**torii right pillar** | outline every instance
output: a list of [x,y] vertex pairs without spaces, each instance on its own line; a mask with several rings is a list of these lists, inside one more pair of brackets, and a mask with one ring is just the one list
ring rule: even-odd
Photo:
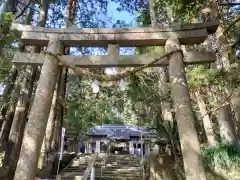
[[[183,55],[181,51],[174,52],[169,58],[169,76],[171,92],[171,96],[172,98],[177,121],[182,153],[184,165],[186,180],[205,180],[205,175],[203,167],[202,160],[200,145],[194,123],[194,116],[191,104],[189,90],[186,78],[185,67],[183,61]],[[165,48],[165,52],[170,52],[178,50],[181,48],[179,40],[176,38],[170,38],[166,41]]]

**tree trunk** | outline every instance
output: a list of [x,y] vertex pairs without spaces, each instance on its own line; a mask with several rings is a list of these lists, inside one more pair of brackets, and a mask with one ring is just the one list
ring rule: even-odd
[[161,68],[158,68],[159,77],[158,84],[158,89],[162,99],[161,102],[161,110],[163,119],[166,123],[170,124],[171,129],[173,126],[173,122],[172,107],[169,94],[168,79],[167,81],[168,77],[166,73],[167,69],[168,68],[164,68],[160,67]]
[[240,102],[239,104],[240,100],[240,88],[237,88],[233,94],[231,101],[235,114],[237,129],[238,130],[237,133],[239,137],[240,135]]
[[[13,179],[17,163],[21,147],[24,131],[27,120],[27,116],[31,97],[32,97],[33,86],[36,78],[37,73],[37,69],[36,68],[33,72],[29,69],[28,68],[29,72],[27,72],[25,77],[26,77],[22,83],[22,88],[21,86],[22,91],[21,96],[18,101],[14,116],[14,118],[11,130],[8,141],[7,150],[5,153],[4,159],[4,163],[3,165],[9,169],[8,175],[8,180],[12,180]],[[30,78],[31,79],[26,79],[26,78]]]
[[13,121],[16,107],[17,105],[17,100],[19,96],[20,92],[20,87],[19,83],[16,87],[16,89],[14,97],[11,99],[9,99],[9,100],[11,104],[7,111],[7,113],[5,115],[4,122],[2,128],[2,130],[0,134],[0,144],[2,148],[6,150],[7,146],[7,144],[9,136]]
[[223,141],[229,143],[230,143],[239,147],[238,138],[236,133],[234,124],[232,118],[233,120],[231,109],[232,108],[228,105],[224,105],[226,106],[221,107],[218,112],[218,120],[220,131],[220,136],[222,140]]
[[[10,98],[10,96],[14,87],[14,85],[18,75],[18,71],[15,65],[13,65],[8,78],[8,82],[4,90],[2,97],[3,97],[2,100],[4,104],[3,103],[3,107],[1,107],[0,123],[0,125],[2,121],[3,123],[4,117],[6,115],[7,107],[8,109],[7,103]],[[1,124],[0,127],[1,129]]]
[[[59,87],[59,83],[56,84],[56,89],[53,96],[51,108],[48,119],[47,124],[44,141],[41,148],[44,153],[43,165],[41,170],[40,177],[45,179],[46,177],[47,179],[51,178],[51,176],[53,168],[53,164],[55,159],[55,155],[58,149],[54,149],[52,146],[54,132],[56,131],[56,122],[54,121],[58,121],[60,120],[56,118],[58,113],[57,102],[58,94],[57,90]],[[61,73],[59,73],[58,82],[61,80]]]
[[[32,107],[30,112],[29,119],[24,135],[22,146],[18,162],[14,179],[17,180],[19,179],[24,180],[32,180],[36,175],[36,169],[40,154],[41,147],[46,129],[48,117],[50,112],[51,106],[54,90],[56,84],[58,73],[58,60],[50,55],[46,55],[43,64],[41,73]],[[62,53],[62,46],[61,42],[57,39],[50,39],[47,51],[53,53]]]
[[[169,92],[169,88],[167,84],[168,79],[167,72],[167,68],[165,67],[157,67],[159,68],[155,68],[155,70],[158,74],[159,75],[158,86],[159,93],[161,97],[164,100],[161,100],[161,108],[160,112],[162,113],[162,117],[164,121],[170,123],[172,128],[173,122],[173,118],[171,110],[171,103],[168,101],[165,100],[167,99]],[[153,27],[157,27],[157,16],[156,11],[154,6],[154,2],[153,0],[149,0],[149,11],[151,22],[151,26]]]
[[[185,170],[186,180],[201,180],[206,179],[202,162],[200,145],[195,127],[194,126],[194,116],[191,104],[189,92],[184,68],[183,59],[183,55],[181,52],[177,52],[170,56],[169,63],[169,75],[170,79],[171,93],[173,100],[178,126],[179,133],[182,152]],[[180,48],[179,39],[168,39],[165,46],[166,52],[171,52]]]
[[154,0],[149,0],[149,12],[150,16],[151,24],[152,27],[156,27],[157,25],[157,16],[154,4]]
[[17,79],[18,71],[16,67],[16,66],[13,65],[9,76],[8,78],[8,82],[4,90],[3,95],[3,106],[1,107],[0,122],[0,131],[2,128],[2,126],[4,122],[10,102],[10,98],[12,91],[13,90],[16,79]]
[[[12,124],[15,112],[15,109],[17,105],[17,100],[10,101],[12,100],[8,97],[10,97],[16,80],[18,75],[18,71],[16,66],[14,65],[13,64],[8,80],[8,82],[5,89],[4,90],[3,96],[3,100],[5,103],[2,108],[1,110],[0,121],[0,130],[1,128],[1,124],[4,122],[4,127],[2,128],[1,137],[1,141],[0,139],[1,144],[7,144],[7,142]],[[30,8],[26,19],[26,24],[30,24],[33,13],[33,10],[31,9]],[[19,52],[23,52],[25,48],[23,44],[20,42]],[[15,95],[18,97],[19,95],[20,94]],[[11,107],[9,108],[9,103]],[[5,123],[4,121],[5,119],[6,121]],[[7,112],[8,110],[9,109],[9,112]]]
[[214,132],[211,121],[209,115],[207,111],[206,105],[202,96],[200,92],[196,91],[198,92],[195,92],[195,94],[200,111],[200,114],[202,118],[204,129],[206,134],[207,140],[209,146],[214,146],[218,143],[217,142],[214,136]]
[[52,144],[51,146],[55,149],[59,150],[60,146],[62,128],[63,124],[64,108],[64,103],[63,105],[65,98],[66,91],[67,75],[68,69],[66,68],[65,67],[62,71],[61,75],[61,79],[60,88],[58,88],[59,92],[58,91],[57,106],[57,110],[58,112],[56,117],[55,124],[56,130],[54,131]]
[[62,69],[59,74],[58,81],[55,92],[53,97],[51,110],[49,115],[47,127],[45,135],[44,144],[43,142],[42,148],[44,152],[44,157],[42,171],[43,175],[41,175],[45,178],[50,178],[52,177],[54,162],[55,162],[57,153],[60,147],[60,137],[62,125],[63,117],[63,103],[65,95],[66,84],[66,80],[67,74],[65,69]]

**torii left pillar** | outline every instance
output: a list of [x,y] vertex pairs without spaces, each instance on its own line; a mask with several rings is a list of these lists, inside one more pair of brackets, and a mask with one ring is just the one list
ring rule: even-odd
[[[41,149],[41,148],[45,133],[49,114],[51,107],[53,95],[59,71],[58,64],[58,60],[54,57],[48,54],[45,57],[37,87],[32,107],[30,113],[28,122],[25,131],[21,150],[15,174],[14,180],[33,180],[36,175],[36,171]],[[62,44],[57,36],[52,39],[48,42],[47,52],[54,53],[62,53]]]

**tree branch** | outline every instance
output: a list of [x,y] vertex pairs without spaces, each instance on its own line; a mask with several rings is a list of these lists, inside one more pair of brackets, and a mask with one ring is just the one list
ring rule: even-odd
[[224,34],[234,25],[238,22],[240,21],[240,15],[236,17],[224,30],[223,33]]
[[208,111],[207,112],[206,114],[201,117],[202,118],[203,118],[210,113],[216,112],[218,110],[223,107],[231,104],[232,103],[228,101],[223,104],[219,106],[218,106],[215,108]]
[[[29,9],[30,4],[31,6],[32,0],[28,0],[28,3],[24,5],[24,8],[17,14],[16,15],[14,19],[16,20],[17,19],[22,16],[27,9],[28,7]],[[22,3],[18,0],[16,1],[19,3]]]

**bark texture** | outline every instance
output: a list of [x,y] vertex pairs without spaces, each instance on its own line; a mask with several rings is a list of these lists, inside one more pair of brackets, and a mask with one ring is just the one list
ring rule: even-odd
[[25,78],[22,83],[21,91],[22,91],[21,95],[19,98],[15,112],[12,126],[8,141],[7,150],[4,157],[4,161],[3,165],[9,169],[8,175],[8,180],[12,180],[14,176],[15,171],[19,155],[22,143],[23,136],[25,128],[27,121],[27,117],[31,96],[32,98],[33,87],[36,76],[37,71],[36,70],[32,72],[29,68],[27,73],[26,71],[26,76],[24,76],[29,78],[30,79]]
[[237,88],[235,92],[234,91],[233,96],[231,100],[231,101],[235,114],[237,129],[238,139],[240,136],[240,102],[239,104],[240,100],[240,88]]
[[232,115],[231,108],[229,105],[222,106],[218,113],[218,121],[220,130],[220,134],[222,141],[230,143],[234,145],[239,146],[238,138],[236,133]]
[[[7,137],[7,139],[9,134],[10,133],[6,134],[10,129],[11,128],[12,119],[11,118],[9,122],[5,122],[7,114],[10,114],[8,113],[9,105],[11,106],[10,110],[11,108],[10,112],[12,111],[12,107],[15,106],[14,101],[11,104],[11,98],[12,90],[13,90],[16,79],[17,79],[18,71],[16,67],[17,66],[13,66],[11,70],[8,78],[8,82],[4,90],[3,95],[3,103],[4,103],[2,107],[1,106],[0,123],[0,131],[4,131],[2,132],[0,132],[1,133],[0,137],[1,137],[0,143],[3,142],[3,143],[6,142],[4,137]],[[7,126],[6,126],[3,124],[7,123],[9,125]],[[5,126],[3,127],[2,127],[3,125]],[[8,129],[9,129],[9,130],[5,130]]]
[[[201,180],[206,179],[202,162],[201,154],[200,145],[197,134],[194,124],[194,116],[191,104],[188,86],[187,83],[186,78],[183,61],[183,55],[181,52],[177,52],[170,56],[169,63],[169,74],[171,90],[171,93],[173,100],[178,126],[179,133],[182,152],[183,157],[184,165],[186,180]],[[175,50],[180,49],[179,39],[167,39],[165,47],[166,52],[170,52]]]
[[[44,61],[35,96],[32,107],[30,113],[28,123],[25,131],[21,150],[14,179],[17,180],[19,179],[24,180],[32,180],[36,175],[36,169],[40,154],[41,147],[46,129],[48,117],[50,112],[53,95],[57,79],[58,73],[58,60],[50,55],[46,55]],[[62,53],[61,42],[57,39],[51,39],[48,46],[47,51],[54,53]]]
[[57,109],[57,99],[58,95],[57,90],[58,88],[56,84],[56,91],[55,89],[52,101],[52,104],[48,119],[47,126],[45,134],[44,142],[42,146],[42,150],[44,153],[43,168],[42,166],[43,177],[46,178],[51,178],[52,170],[53,163],[55,159],[55,155],[58,149],[55,149],[52,147],[53,135],[56,129],[55,124],[56,126],[56,121],[59,119],[56,119]]
[[[4,119],[1,132],[0,133],[0,143],[2,148],[5,149],[7,148],[7,144],[9,136],[13,121],[15,111],[17,104],[17,100],[20,93],[20,85],[21,84],[17,83],[16,88],[16,90],[13,98],[10,98],[10,107],[7,107],[7,110],[5,116],[4,114]],[[3,108],[5,108],[4,106]]]
[[46,178],[51,178],[53,173],[55,173],[53,171],[54,163],[57,157],[57,153],[60,147],[60,135],[62,126],[63,116],[63,106],[62,101],[64,100],[65,94],[66,74],[64,71],[60,70],[58,80],[56,87],[56,89],[54,92],[51,109],[48,120],[45,136],[44,142],[42,146],[42,149],[44,153],[44,158],[43,163],[42,172],[40,176]]
[[214,131],[212,125],[211,120],[207,111],[206,105],[202,96],[200,92],[196,91],[198,92],[195,92],[195,94],[200,111],[200,114],[202,118],[204,129],[206,134],[207,140],[209,146],[214,146],[218,143],[217,142],[214,135]]

